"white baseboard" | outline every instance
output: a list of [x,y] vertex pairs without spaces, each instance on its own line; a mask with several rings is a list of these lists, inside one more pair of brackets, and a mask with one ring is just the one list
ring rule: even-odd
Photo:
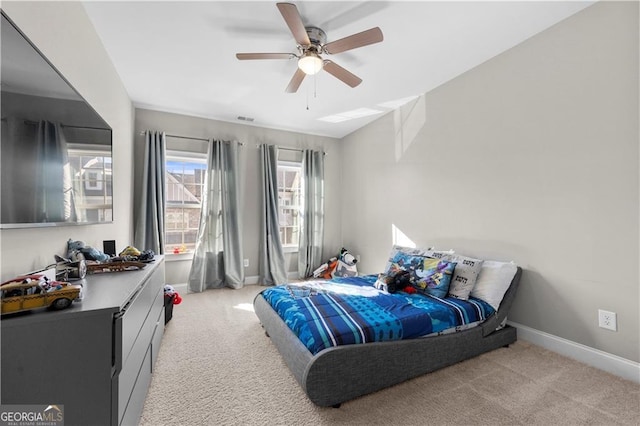
[[177,284],[171,284],[171,285],[174,289],[174,290],[180,294],[187,294],[188,292],[188,287],[187,283],[181,283]]
[[[188,287],[188,283],[182,283],[178,284],[171,284],[178,293],[186,294],[189,293]],[[258,284],[258,276],[251,276],[249,277],[245,277],[245,281],[244,284],[247,285],[254,285]]]
[[254,285],[258,284],[259,276],[247,276],[249,277],[245,277],[244,284],[247,285]]
[[518,333],[518,339],[524,340],[591,366],[605,371],[636,383],[640,383],[640,363],[635,362],[603,351],[546,333],[508,320],[508,324],[516,328]]

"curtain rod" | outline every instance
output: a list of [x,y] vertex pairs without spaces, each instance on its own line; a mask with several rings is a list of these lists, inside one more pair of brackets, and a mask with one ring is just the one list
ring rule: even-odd
[[[296,151],[300,152],[304,152],[305,150],[303,149],[286,147],[282,147],[278,146],[278,149],[281,150]],[[255,146],[258,148],[262,147],[261,146],[261,144],[259,144]],[[327,154],[323,150],[322,154],[325,155]]]
[[[109,128],[94,127],[86,126],[82,126],[68,125],[63,123],[59,123],[61,127],[76,128],[80,129],[99,130],[113,130]],[[28,120],[24,120],[24,124],[32,125],[36,125],[40,123],[39,122]],[[1,120],[6,122],[8,118],[2,118]]]
[[[184,139],[192,140],[196,140],[208,142],[211,140],[209,139],[201,138],[197,137],[183,136],[177,135],[165,134],[166,137],[170,137]],[[145,135],[146,131],[142,131],[141,130],[140,135]],[[244,146],[244,143],[240,142],[238,143],[242,146]]]

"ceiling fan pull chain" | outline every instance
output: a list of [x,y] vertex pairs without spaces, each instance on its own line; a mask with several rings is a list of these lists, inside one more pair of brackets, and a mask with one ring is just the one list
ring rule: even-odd
[[316,73],[314,76],[314,98],[317,98],[317,78],[318,74]]

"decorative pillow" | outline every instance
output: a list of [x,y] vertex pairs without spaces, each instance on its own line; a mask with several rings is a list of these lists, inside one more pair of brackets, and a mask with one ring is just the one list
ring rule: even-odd
[[449,289],[449,296],[464,300],[468,300],[470,294],[476,284],[479,273],[483,264],[483,260],[468,257],[456,254],[456,255],[444,257],[446,261],[456,261],[456,265]]
[[480,274],[477,279],[476,284],[471,292],[471,296],[484,300],[497,310],[509,286],[517,271],[517,265],[512,262],[502,262],[485,260],[482,265]]
[[416,268],[413,272],[415,279],[413,283],[414,287],[420,291],[440,298],[445,298],[448,292],[451,280],[456,264],[455,262],[450,262],[443,260],[425,257],[420,268]]
[[421,268],[423,261],[426,257],[422,255],[409,254],[404,252],[399,251],[395,255],[390,261],[388,267],[383,274],[392,276],[396,275],[399,271],[412,271],[417,268]]
[[426,253],[432,250],[431,249],[415,248],[394,245],[391,250],[389,258],[384,270],[384,272],[387,276],[392,270],[394,262],[395,263],[394,259],[399,255],[412,256],[428,256]]

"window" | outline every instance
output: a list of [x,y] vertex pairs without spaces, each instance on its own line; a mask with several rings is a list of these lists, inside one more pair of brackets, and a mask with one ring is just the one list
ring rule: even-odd
[[79,221],[100,222],[113,220],[112,199],[112,160],[110,151],[90,150],[71,146],[68,150],[68,158],[72,179],[75,206]]
[[191,153],[183,155],[173,152],[167,152],[166,161],[166,200],[165,223],[165,253],[174,253],[192,252],[194,250],[199,226],[203,194],[205,190],[206,174],[206,155],[195,155]]
[[302,164],[298,162],[284,161],[278,161],[278,194],[279,216],[280,238],[282,244],[285,251],[297,251],[302,209],[302,200],[301,196],[302,188]]

